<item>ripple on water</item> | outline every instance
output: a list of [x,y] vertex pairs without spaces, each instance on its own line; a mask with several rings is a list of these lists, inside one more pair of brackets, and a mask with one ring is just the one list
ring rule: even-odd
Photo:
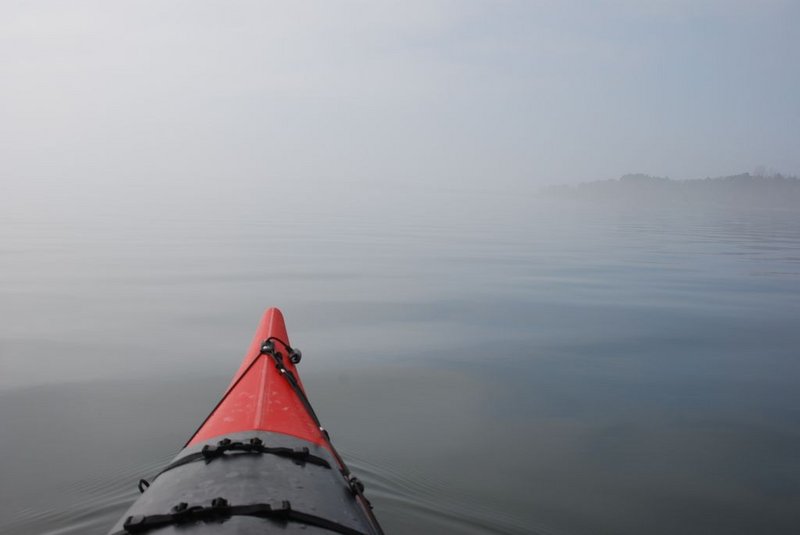
[[383,461],[379,464],[349,450],[345,455],[349,466],[367,486],[369,496],[378,507],[378,517],[403,517],[413,525],[435,526],[452,533],[495,534],[546,534],[551,532],[542,527],[535,527],[505,512],[489,507],[478,498],[461,492],[456,492],[444,482],[435,481],[422,474],[409,472],[407,468],[402,468]]
[[172,458],[164,457],[144,465],[134,466],[122,464],[111,470],[75,481],[61,489],[62,496],[69,497],[50,508],[27,508],[19,510],[17,514],[5,520],[8,533],[38,533],[44,535],[90,534],[105,534],[138,496],[136,482],[145,475],[153,475]]

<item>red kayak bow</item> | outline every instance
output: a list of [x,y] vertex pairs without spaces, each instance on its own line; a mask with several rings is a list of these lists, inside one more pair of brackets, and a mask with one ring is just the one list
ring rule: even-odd
[[307,397],[296,367],[302,354],[291,346],[281,311],[272,307],[265,312],[242,364],[219,402],[174,460],[149,482],[141,480],[139,486],[142,495],[110,532],[115,535],[142,533],[157,535],[174,534],[189,535],[219,533],[253,534],[276,533],[340,533],[350,535],[383,534],[363,493],[364,487],[351,473],[331,443],[328,434],[321,425]]
[[[248,430],[270,431],[294,436],[329,448],[330,444],[322,432],[314,414],[304,405],[305,392],[294,363],[298,354],[290,345],[282,313],[276,308],[270,308],[264,314],[244,359],[221,401],[186,445],[196,444],[217,436]],[[273,349],[272,353],[280,357],[277,363],[271,354],[267,359],[261,349],[265,343]],[[297,386],[293,387],[291,380],[285,378],[291,373]],[[285,373],[279,372],[278,362],[286,369]]]

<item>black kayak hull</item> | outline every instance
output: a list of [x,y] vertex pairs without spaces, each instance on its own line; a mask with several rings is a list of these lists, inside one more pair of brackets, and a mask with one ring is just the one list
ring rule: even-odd
[[[172,514],[176,507],[183,503],[189,508],[199,506],[210,509],[215,500],[222,498],[230,506],[266,504],[277,510],[288,502],[290,509],[300,515],[312,515],[359,533],[369,534],[377,533],[368,513],[355,504],[356,492],[338,469],[337,460],[327,449],[316,444],[283,434],[260,431],[234,433],[225,437],[233,444],[239,443],[249,447],[255,438],[261,441],[262,449],[274,449],[278,454],[232,449],[219,455],[202,454],[203,448],[208,452],[219,449],[220,440],[216,439],[187,447],[178,454],[171,465],[186,459],[186,463],[167,470],[156,477],[118,523],[111,530],[111,534],[146,533],[150,535],[187,535],[279,533],[329,534],[338,530],[294,520],[280,513],[272,517],[227,514],[221,509],[218,515],[202,512],[194,518],[187,514],[184,520],[160,526],[142,524],[149,518]],[[307,447],[307,461],[303,459]]]

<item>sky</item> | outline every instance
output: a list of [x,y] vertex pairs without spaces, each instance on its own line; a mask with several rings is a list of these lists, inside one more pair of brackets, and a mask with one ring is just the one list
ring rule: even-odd
[[159,190],[177,196],[187,189],[205,189],[210,197],[234,184],[245,193],[255,187],[285,191],[369,187],[503,187],[511,191],[551,184],[613,178],[633,171],[681,179],[739,173],[763,166],[788,174],[800,174],[800,46],[797,42],[800,2],[719,0],[525,1],[318,1],[266,2],[232,1],[40,2],[0,1],[0,183],[0,195],[37,194],[59,188],[101,198],[116,191],[151,195]]

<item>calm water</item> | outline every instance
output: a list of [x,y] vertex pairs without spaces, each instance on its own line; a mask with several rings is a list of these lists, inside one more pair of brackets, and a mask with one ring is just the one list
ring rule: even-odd
[[300,370],[316,409],[351,468],[362,478],[387,533],[707,534],[797,533],[800,517],[800,221],[799,213],[646,209],[589,210],[577,205],[552,205],[508,195],[455,191],[434,196],[396,194],[396,202],[372,205],[368,192],[335,206],[315,205],[313,218],[298,198],[254,200],[241,211],[234,206],[172,213],[168,205],[116,206],[107,210],[8,210],[0,214],[0,533],[104,534],[137,495],[136,480],[156,473],[176,452],[215,403],[238,365],[264,307],[281,306],[293,341],[305,354]]

